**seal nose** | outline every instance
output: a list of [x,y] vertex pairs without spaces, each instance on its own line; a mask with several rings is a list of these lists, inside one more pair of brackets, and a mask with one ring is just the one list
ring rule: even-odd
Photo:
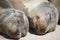
[[17,31],[16,35],[18,36],[19,34]]
[[19,34],[18,30],[16,33],[15,31],[15,35],[18,36]]
[[15,40],[18,40],[19,38],[19,32],[15,32]]
[[45,32],[45,29],[43,29],[39,30],[43,33]]

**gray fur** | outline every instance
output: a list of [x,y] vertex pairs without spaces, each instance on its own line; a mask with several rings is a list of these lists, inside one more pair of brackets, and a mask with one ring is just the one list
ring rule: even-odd
[[[55,30],[56,26],[58,22],[58,11],[56,7],[52,4],[49,2],[43,2],[34,9],[32,11],[30,15],[30,27],[34,29],[35,29],[37,35],[38,34],[44,34],[48,32],[50,32],[54,30]],[[31,25],[32,23],[33,21],[33,25]],[[31,21],[32,21],[32,22],[31,23]]]
[[12,6],[10,2],[8,1],[10,0],[0,0],[0,7],[5,8],[12,8]]
[[0,32],[2,32],[8,35],[12,38],[16,38],[17,39],[21,37],[26,35],[28,31],[29,27],[29,24],[28,20],[23,11],[12,9],[8,10],[10,9],[4,9],[0,10]]
[[11,4],[10,4],[9,0],[0,0],[0,32],[1,32],[5,34],[6,34],[12,38],[17,39],[21,38],[21,37],[26,35],[29,29],[29,23],[27,18],[24,12],[20,10],[15,10]]

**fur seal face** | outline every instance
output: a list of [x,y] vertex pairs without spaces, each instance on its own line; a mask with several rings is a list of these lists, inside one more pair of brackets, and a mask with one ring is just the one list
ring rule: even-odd
[[[48,2],[44,2],[37,6],[31,13],[29,16],[30,17],[30,27],[33,28],[36,31],[36,34],[41,34],[42,35],[42,34],[46,34],[47,32],[50,32],[52,31],[55,30],[55,27],[56,27],[58,21],[58,12],[55,6]],[[31,21],[33,21],[31,22]],[[33,23],[31,24],[31,23]],[[34,24],[32,25],[32,24]],[[47,10],[48,9],[48,10]]]
[[[38,15],[37,18],[36,25],[36,29],[35,29],[37,33],[38,31],[38,34],[44,34],[47,26],[46,21],[44,19],[46,18],[43,19],[41,16],[40,19]],[[41,20],[41,18],[42,18],[42,19]]]
[[[47,24],[45,18],[46,15],[40,12],[35,12],[35,13],[31,15],[31,19],[30,23],[31,21],[34,22],[30,25],[33,29],[34,27],[34,29],[36,32],[36,34],[44,34],[47,27]],[[40,13],[41,13],[41,14],[40,15]],[[32,24],[33,24],[33,25],[32,26]]]
[[0,17],[0,32],[2,32],[10,36],[11,38],[18,39],[23,35],[24,36],[27,34],[29,26],[26,25],[29,25],[28,20],[24,13],[25,12],[21,12],[23,11],[13,9],[9,10],[8,8],[8,10],[4,9],[6,10],[5,13],[3,9],[2,11],[4,12],[0,13],[1,17],[0,15],[1,19]]

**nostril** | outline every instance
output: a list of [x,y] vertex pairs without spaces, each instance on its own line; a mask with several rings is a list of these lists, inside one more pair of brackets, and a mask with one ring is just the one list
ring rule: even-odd
[[16,35],[19,35],[19,32],[15,32]]
[[45,29],[41,29],[40,31],[44,33],[45,31]]
[[19,35],[19,33],[15,34],[18,35]]
[[37,26],[36,29],[38,29]]

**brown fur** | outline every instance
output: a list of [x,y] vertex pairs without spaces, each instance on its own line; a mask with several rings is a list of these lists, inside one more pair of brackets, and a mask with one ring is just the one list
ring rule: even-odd
[[[36,34],[45,34],[45,33],[54,31],[58,22],[58,12],[55,6],[52,4],[48,2],[43,2],[43,3],[37,6],[31,13],[31,15],[29,15],[30,19],[29,18],[30,23],[30,27],[34,29],[35,29]],[[47,11],[47,9],[48,9],[48,10]],[[32,24],[32,22],[33,22],[33,23]]]
[[12,4],[14,8],[20,10],[24,11],[27,16],[28,14],[28,8],[25,8],[24,4],[19,0],[9,0],[11,4]]

